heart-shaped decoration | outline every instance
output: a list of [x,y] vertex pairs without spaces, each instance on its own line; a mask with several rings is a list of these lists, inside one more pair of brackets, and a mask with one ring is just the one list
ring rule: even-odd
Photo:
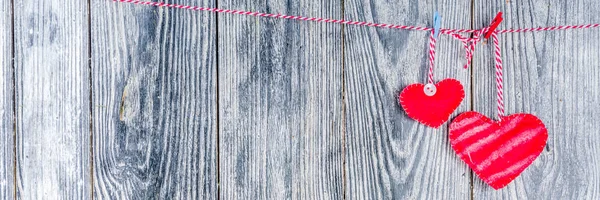
[[515,114],[503,117],[501,121],[494,121],[487,117],[477,112],[465,112],[456,117],[450,124],[449,137],[452,147],[461,159],[485,182],[497,190],[505,186],[521,174],[541,153],[545,147],[548,136],[547,130],[541,120],[535,116],[530,114]]
[[452,113],[455,111],[462,101],[465,95],[463,87],[459,81],[454,79],[445,79],[435,84],[436,92],[431,96],[429,96],[424,92],[425,84],[412,84],[403,89],[403,90],[399,95],[399,103],[405,111],[409,117],[421,123],[433,128],[437,128],[447,121]]

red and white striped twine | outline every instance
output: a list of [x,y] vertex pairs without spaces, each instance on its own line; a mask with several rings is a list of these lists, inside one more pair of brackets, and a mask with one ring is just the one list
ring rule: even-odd
[[428,73],[428,83],[430,84],[434,84],[433,76],[433,72],[435,56],[435,50],[436,40],[434,36],[434,31],[432,30],[430,35],[429,42],[429,51],[430,65]]
[[[401,25],[367,22],[344,20],[309,17],[274,14],[246,11],[224,9],[193,6],[174,4],[159,2],[152,2],[136,0],[112,0],[118,2],[119,2],[153,6],[192,10],[199,11],[207,11],[212,12],[245,15],[264,17],[287,19],[328,23],[332,23],[352,25],[385,28],[410,30],[429,31],[433,30],[433,28],[425,27]],[[600,27],[600,24],[589,24],[585,25],[578,25],[560,26],[546,27],[530,28],[516,29],[498,30],[497,34],[506,33],[524,32],[543,31],[563,30],[570,29],[579,29]],[[467,33],[473,33],[481,31],[481,29],[445,29],[441,28],[439,33],[444,34]]]
[[[498,39],[498,31],[494,31],[492,34],[493,44],[494,44],[495,64],[495,71],[497,91],[497,99],[498,117],[500,121],[505,115],[504,103],[503,98],[503,68],[502,64],[501,51]],[[474,33],[473,37],[471,38],[466,37],[459,34],[451,34],[452,37],[463,42],[466,53],[466,57],[467,63],[465,66],[466,69],[470,64],[474,53],[474,49],[477,43],[478,42],[483,39],[484,33],[488,31],[488,28],[485,28],[480,31]],[[432,32],[430,36],[430,65],[428,77],[428,83],[433,84],[433,70],[435,55],[435,39]]]
[[464,66],[464,68],[467,68],[471,63],[475,48],[476,44],[483,39],[483,36],[488,29],[488,27],[475,31],[472,37],[467,37],[457,33],[453,33],[449,35],[452,36],[452,37],[463,42],[463,45],[466,53],[466,57],[465,58],[467,62]]
[[495,52],[495,67],[496,77],[497,93],[497,97],[498,117],[501,121],[505,114],[503,96],[503,69],[502,64],[501,51],[500,46],[498,41],[497,32],[493,32],[492,35]]
[[[399,25],[380,23],[367,22],[344,20],[309,17],[274,14],[246,11],[224,9],[172,4],[160,2],[153,2],[134,0],[115,0],[113,1],[120,2],[161,7],[213,12],[273,18],[288,19],[306,21],[341,24],[363,26],[385,28],[410,30],[427,31],[431,32],[429,50],[430,65],[428,73],[428,82],[433,84],[433,71],[435,55],[435,48],[436,40],[433,36],[433,28],[415,26]],[[508,33],[562,30],[573,29],[583,29],[600,27],[600,24],[587,24],[585,25],[575,25],[559,26],[517,29],[497,30],[492,33],[492,36],[495,49],[495,64],[497,91],[498,117],[501,121],[505,114],[503,96],[503,78],[501,52],[497,34]],[[481,41],[485,33],[489,30],[489,26],[481,29],[440,29],[440,34],[445,34],[463,42],[466,53],[465,57],[467,62],[463,68],[467,68],[471,63],[476,44]],[[463,36],[459,33],[473,33],[472,37]]]

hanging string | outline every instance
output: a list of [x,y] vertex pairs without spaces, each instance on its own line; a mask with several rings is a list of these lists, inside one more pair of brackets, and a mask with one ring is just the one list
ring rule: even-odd
[[[447,33],[452,37],[462,42],[466,53],[465,54],[466,63],[464,66],[465,70],[471,64],[474,53],[475,47],[479,41],[480,42],[483,39],[484,33],[488,31],[490,27],[487,27],[482,29],[475,32],[472,37],[465,36],[458,33],[451,32]],[[430,65],[428,73],[428,83],[433,84],[433,71],[435,56],[436,51],[435,50],[436,39],[432,36],[434,35],[433,30],[432,30],[429,41],[430,45],[429,46],[429,51]]]
[[469,37],[456,33],[450,33],[449,35],[454,38],[463,42],[463,46],[465,50],[466,54],[465,58],[467,62],[464,66],[465,70],[471,64],[474,53],[475,47],[479,41],[481,41],[483,37],[485,32],[489,31],[489,27],[488,27],[481,29],[474,32],[473,37]]
[[[352,25],[373,27],[408,30],[429,31],[433,30],[433,28],[425,27],[401,25],[367,22],[344,20],[308,17],[265,13],[246,11],[224,9],[193,6],[175,4],[171,4],[160,2],[152,2],[136,0],[112,0],[118,2],[128,3],[153,6],[192,10],[199,11],[203,11],[232,14],[274,18],[288,19],[304,21],[308,21]],[[498,30],[497,34],[506,33],[526,32],[543,31],[565,30],[570,29],[580,29],[600,27],[600,24],[596,24],[576,25],[560,26],[529,28],[518,29]],[[481,30],[471,29],[445,29],[440,29],[440,34],[471,33],[481,32]]]
[[[498,31],[494,31],[492,34],[492,38],[494,46],[495,62],[495,71],[497,91],[497,109],[498,119],[501,120],[505,115],[504,103],[503,98],[503,68],[502,64],[501,51],[498,39]],[[476,44],[483,39],[484,33],[489,30],[489,26],[474,33],[473,37],[469,38],[459,34],[455,33],[449,34],[454,38],[463,42],[466,53],[466,57],[467,63],[464,68],[466,68],[470,65],[473,55]],[[429,42],[429,52],[430,64],[428,74],[428,83],[433,85],[433,72],[435,56],[435,48],[436,40],[434,37],[434,31],[432,31],[430,35]]]
[[430,84],[434,84],[433,76],[433,72],[435,56],[435,52],[436,40],[434,36],[435,35],[434,30],[432,30],[430,35],[429,42],[429,51],[430,65],[428,73],[428,83]]
[[502,63],[500,46],[498,41],[497,32],[493,32],[492,35],[495,52],[495,69],[497,92],[497,99],[498,115],[498,119],[501,120],[505,115],[503,96],[503,70]]

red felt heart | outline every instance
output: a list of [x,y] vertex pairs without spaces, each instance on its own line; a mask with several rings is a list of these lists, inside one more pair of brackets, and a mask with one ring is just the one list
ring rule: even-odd
[[485,182],[495,189],[499,189],[507,185],[518,176],[540,155],[544,148],[548,137],[547,130],[542,122],[536,116],[529,114],[515,114],[503,117],[501,121],[494,121],[487,117],[477,112],[465,112],[454,119],[450,124],[449,137],[452,147],[461,159]]
[[465,95],[463,87],[460,82],[454,79],[446,79],[435,84],[437,91],[433,96],[427,96],[424,91],[425,84],[412,84],[403,89],[403,90],[399,95],[399,102],[403,109],[404,109],[408,116],[417,121],[430,127],[437,128],[447,121],[451,115],[461,103]]

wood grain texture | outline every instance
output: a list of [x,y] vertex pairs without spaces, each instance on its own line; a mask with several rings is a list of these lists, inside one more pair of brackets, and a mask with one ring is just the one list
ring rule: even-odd
[[12,51],[12,10],[10,1],[2,1],[0,4],[0,199],[3,200],[14,199],[14,131],[13,118],[14,114],[13,105],[13,88]]
[[[92,5],[92,96],[93,108],[94,198],[102,199],[217,199],[216,133],[216,31],[215,14],[119,3],[103,0],[93,0]],[[169,2],[192,5],[214,7],[214,2],[206,0],[190,1],[179,0]]]
[[[342,146],[343,142],[342,115],[342,27],[338,25],[227,15],[218,15],[219,35],[219,118],[220,197],[226,199],[343,199],[343,161]],[[249,1],[219,0],[219,7],[224,8],[283,14],[335,18],[341,18],[341,1]]]
[[[597,121],[600,112],[600,29],[588,29],[530,33],[502,34],[499,38],[501,45],[504,64],[505,105],[507,114],[523,112],[535,114],[544,122],[549,132],[549,136],[546,148],[533,164],[508,186],[503,189],[496,191],[482,182],[478,177],[474,177],[474,199],[600,199],[600,161],[597,157],[600,153],[600,125]],[[486,27],[498,11],[504,11],[504,19],[500,28],[519,28],[596,23],[600,22],[600,2],[595,0],[555,1],[536,0],[512,1],[508,4],[503,0],[495,1],[475,0],[475,27]],[[496,94],[493,68],[492,45],[478,46],[474,68],[474,110],[496,118]]]
[[[428,32],[383,29],[348,26],[345,36],[346,118],[347,133],[346,144],[346,167],[347,173],[346,196],[349,199],[470,199],[470,174],[467,168],[453,152],[447,138],[447,123],[437,130],[425,126],[409,118],[399,106],[397,96],[404,87],[410,84],[426,81],[428,65]],[[470,28],[470,1],[439,1],[435,3],[414,0],[393,2],[387,1],[355,0],[346,0],[345,5],[345,19],[422,26],[431,26],[434,11],[438,10],[442,17],[442,27],[457,28]],[[435,73],[436,82],[445,78],[455,78],[463,84],[466,92],[466,97],[453,116],[470,109],[470,71],[462,68],[465,62],[462,43],[442,34],[438,40]]]
[[16,80],[17,130],[16,156],[17,160],[17,199],[89,199],[91,194],[90,160],[89,79],[88,50],[88,5],[86,1],[73,1],[51,0],[41,2],[36,0],[15,1],[15,76]]

